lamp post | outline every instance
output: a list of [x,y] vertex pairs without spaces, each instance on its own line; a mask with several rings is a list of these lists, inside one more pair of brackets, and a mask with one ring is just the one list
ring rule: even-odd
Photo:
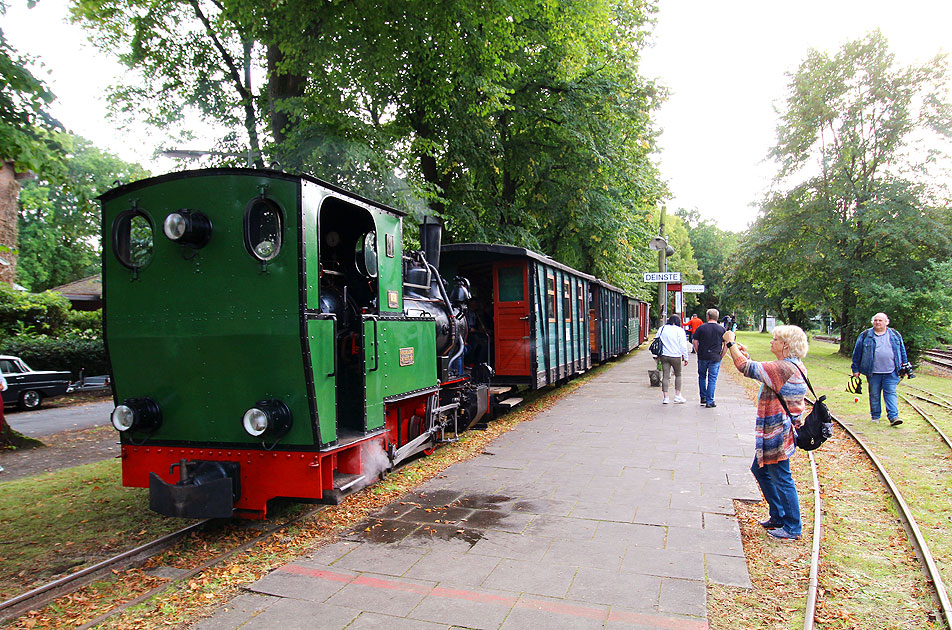
[[[650,240],[648,246],[650,250],[658,252],[658,272],[667,272],[667,258],[675,253],[674,249],[667,241],[663,234],[663,221],[658,235]],[[659,312],[662,322],[667,319],[667,282],[659,282],[658,287],[658,300]]]

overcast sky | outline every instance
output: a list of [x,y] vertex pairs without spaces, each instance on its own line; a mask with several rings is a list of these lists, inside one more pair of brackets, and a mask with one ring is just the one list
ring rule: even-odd
[[[811,47],[831,52],[877,27],[883,32],[901,64],[922,63],[940,52],[952,52],[952,0],[801,0],[795,3],[766,0],[662,0],[652,47],[644,53],[642,71],[664,83],[672,93],[656,117],[662,132],[659,163],[674,197],[666,204],[670,213],[679,207],[694,208],[724,229],[743,230],[756,215],[755,205],[767,189],[776,167],[764,159],[775,138],[776,114],[774,109],[784,98],[788,72],[793,72]],[[149,138],[121,133],[107,118],[103,92],[123,73],[121,66],[95,51],[78,28],[64,24],[67,0],[40,0],[34,9],[26,9],[26,0],[10,0],[14,4],[0,20],[0,27],[15,48],[42,60],[51,74],[44,77],[58,99],[51,110],[66,127],[127,160],[139,161],[157,173],[173,168],[172,161],[152,159],[154,148],[164,140],[159,133]],[[197,140],[194,146],[178,148],[209,148]]]

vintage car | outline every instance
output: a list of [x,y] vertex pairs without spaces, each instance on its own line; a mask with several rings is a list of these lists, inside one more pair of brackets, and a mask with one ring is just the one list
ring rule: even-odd
[[34,371],[19,358],[12,356],[0,355],[0,370],[9,387],[1,393],[4,406],[16,404],[20,409],[34,409],[40,406],[44,398],[62,395],[66,393],[70,386],[70,373],[65,371]]

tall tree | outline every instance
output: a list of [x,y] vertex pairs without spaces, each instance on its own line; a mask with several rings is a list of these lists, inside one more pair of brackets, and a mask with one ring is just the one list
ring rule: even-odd
[[[813,50],[791,78],[778,129],[778,141],[771,153],[781,165],[776,181],[789,189],[771,195],[764,204],[761,215],[742,245],[736,282],[755,274],[774,296],[786,294],[791,311],[830,310],[841,325],[841,353],[849,354],[859,331],[866,327],[872,312],[897,310],[899,297],[885,301],[884,285],[903,291],[926,287],[941,293],[949,289],[938,284],[939,273],[924,279],[917,271],[948,259],[952,251],[952,221],[948,206],[948,191],[936,188],[928,173],[947,147],[952,125],[952,107],[948,101],[948,67],[942,55],[920,66],[898,68],[883,36],[877,31],[857,41],[848,42],[834,56]],[[930,341],[926,335],[910,344],[917,349]],[[910,319],[904,324],[926,331]]]
[[97,273],[100,266],[100,209],[95,197],[116,185],[116,181],[127,183],[149,176],[141,166],[127,163],[112,155],[98,149],[81,137],[61,133],[58,137],[60,154],[64,157],[65,171],[52,177],[41,175],[25,184],[20,195],[19,231],[20,239],[19,282],[35,293]]
[[678,209],[675,214],[686,224],[696,263],[703,276],[705,291],[697,295],[699,308],[703,310],[710,308],[717,308],[725,312],[735,310],[740,306],[728,298],[727,274],[737,250],[739,234],[720,229],[713,222],[702,218],[697,210]]
[[[364,0],[324,3],[296,0],[264,5],[246,0],[151,0],[145,4],[126,0],[74,0],[75,14],[106,44],[148,75],[146,90],[126,88],[116,93],[122,107],[152,106],[151,111],[173,118],[184,106],[198,106],[204,115],[232,128],[247,108],[257,108],[257,124],[266,152],[284,168],[308,172],[393,205],[442,215],[451,237],[518,243],[556,255],[587,271],[611,273],[610,279],[633,291],[647,235],[645,216],[663,191],[648,156],[655,143],[649,116],[663,92],[637,74],[637,60],[654,4],[645,0],[505,0],[489,5],[478,0],[379,2]],[[264,79],[256,89],[229,70],[241,53]]]

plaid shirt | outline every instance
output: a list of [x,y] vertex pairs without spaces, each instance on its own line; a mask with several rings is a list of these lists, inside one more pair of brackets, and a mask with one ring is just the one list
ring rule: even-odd
[[767,362],[755,362],[738,354],[734,361],[736,368],[746,376],[762,383],[758,397],[755,433],[755,447],[757,460],[760,466],[777,463],[791,457],[795,449],[794,428],[775,393],[779,391],[798,427],[805,404],[804,400],[807,390],[807,385],[797,366],[806,374],[805,365],[798,359],[790,358]]

